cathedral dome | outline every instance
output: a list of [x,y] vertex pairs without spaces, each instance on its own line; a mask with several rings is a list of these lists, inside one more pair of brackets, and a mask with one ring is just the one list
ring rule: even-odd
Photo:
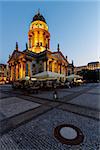
[[46,23],[45,19],[40,13],[39,11],[33,18],[32,22],[39,20],[45,22]]

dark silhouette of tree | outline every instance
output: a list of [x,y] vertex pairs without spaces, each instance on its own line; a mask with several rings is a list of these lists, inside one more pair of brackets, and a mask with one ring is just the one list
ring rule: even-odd
[[89,82],[95,82],[100,81],[100,69],[92,70],[84,69],[80,71],[77,73],[77,74],[84,77],[83,78],[83,79]]

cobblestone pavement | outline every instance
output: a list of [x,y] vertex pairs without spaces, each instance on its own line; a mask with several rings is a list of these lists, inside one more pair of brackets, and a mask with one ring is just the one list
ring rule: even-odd
[[[100,122],[99,122],[95,120],[84,117],[72,113],[66,112],[58,109],[54,109],[42,115],[26,124],[19,127],[2,136],[1,141],[1,149],[3,149],[3,150],[11,148],[15,150],[20,149],[18,150],[24,149],[29,150],[33,149],[42,150],[51,150],[70,149],[77,150],[81,149],[88,150],[99,150],[100,137],[99,130]],[[84,135],[84,140],[82,144],[75,146],[66,145],[62,144],[57,140],[55,139],[54,134],[54,129],[57,125],[64,124],[62,123],[72,124],[80,128]]]
[[[53,99],[53,95],[54,91],[44,91],[40,92],[37,96],[37,94],[32,94],[33,97],[42,98],[43,99],[52,100]],[[58,95],[59,99],[61,99],[65,96],[69,95],[74,92],[65,91],[67,92],[61,91],[63,90],[58,90]]]
[[[90,91],[90,89],[93,85],[94,84],[89,84],[87,85],[88,84],[80,86],[79,87],[75,87],[68,89],[69,88],[58,89],[56,90],[58,95],[59,100],[62,101],[67,101],[74,98],[74,97],[78,97],[77,96],[82,94],[84,92],[82,91],[87,92],[89,89]],[[30,95],[36,98],[39,98],[47,100],[53,100],[53,95],[54,91],[41,91],[37,94],[32,94]],[[94,86],[98,85],[96,83],[95,82]]]
[[[0,86],[2,96],[0,98],[0,102],[5,104],[5,109],[6,115],[8,115],[7,119],[1,119],[1,131],[3,131],[1,135],[0,146],[1,146],[0,150],[99,150],[100,146],[99,144],[100,142],[100,104],[100,84],[94,83],[96,84],[89,84],[83,85],[79,87],[69,89],[63,88],[65,89],[56,89],[60,96],[58,100],[54,102],[52,95],[53,91],[41,91],[38,95],[26,93],[22,91],[16,91],[12,90],[11,86],[7,85]],[[67,145],[63,144],[57,140],[54,136],[54,130],[56,126],[60,125],[65,123],[74,125],[80,129],[84,133],[84,138],[83,142],[78,145]],[[9,114],[8,107],[11,103],[13,105],[10,107],[12,118]],[[1,112],[0,116],[2,118],[5,116]],[[6,108],[6,99],[9,104]],[[20,112],[21,108],[23,110],[21,114]],[[17,107],[13,106],[18,103]],[[17,117],[15,112],[18,112]],[[14,113],[13,109],[16,109]]]

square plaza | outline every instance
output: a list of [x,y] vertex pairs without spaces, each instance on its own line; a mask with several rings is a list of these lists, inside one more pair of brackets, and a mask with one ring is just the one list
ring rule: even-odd
[[[1,132],[1,149],[7,150],[12,149],[18,150],[22,149],[29,150],[33,149],[42,150],[42,149],[47,150],[56,150],[63,149],[61,150],[67,149],[76,150],[80,149],[85,150],[93,149],[97,150],[99,149],[100,137],[99,130],[100,122],[100,118],[99,113],[100,115],[99,95],[98,90],[100,86],[99,84],[89,84],[87,85],[83,85],[79,87],[67,89],[58,89],[57,92],[61,92],[61,97],[56,101],[52,100],[52,95],[53,91],[41,91],[37,94],[27,93],[25,96],[25,91],[12,91],[13,95],[19,94],[17,96],[9,97],[9,92],[8,93],[8,97],[0,99],[1,109],[0,116],[1,120],[0,120],[2,125],[0,130]],[[63,144],[55,137],[54,132],[56,127],[64,124],[73,125],[80,129],[84,137],[83,142],[77,145]],[[7,91],[2,91],[3,95]],[[94,92],[95,93],[91,93],[91,91]],[[51,100],[50,98],[51,95]],[[9,91],[9,87],[8,90]]]

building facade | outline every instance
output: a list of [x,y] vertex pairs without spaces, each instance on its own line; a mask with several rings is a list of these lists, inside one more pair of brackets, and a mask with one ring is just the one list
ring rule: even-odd
[[87,67],[89,70],[93,70],[100,69],[100,62],[98,61],[94,62],[91,62],[87,64]]
[[8,68],[6,64],[0,64],[0,82],[5,81],[5,83],[8,77]]
[[31,77],[35,76],[34,75],[45,71],[50,72],[54,72],[60,74],[64,76],[68,75],[68,61],[64,56],[61,51],[58,43],[57,50],[54,52],[53,53],[50,49],[50,35],[47,23],[46,22],[44,17],[39,12],[34,16],[29,28],[28,37],[28,44],[26,44],[26,49],[22,51],[20,51],[18,47],[18,43],[16,41],[16,47],[12,54],[9,58],[8,62],[9,66],[9,71],[10,79],[11,81],[20,79],[24,79],[26,76]]
[[75,67],[75,72],[76,74],[81,71],[84,70],[96,70],[100,69],[100,62],[98,61],[94,62],[90,62],[85,66],[81,66]]

